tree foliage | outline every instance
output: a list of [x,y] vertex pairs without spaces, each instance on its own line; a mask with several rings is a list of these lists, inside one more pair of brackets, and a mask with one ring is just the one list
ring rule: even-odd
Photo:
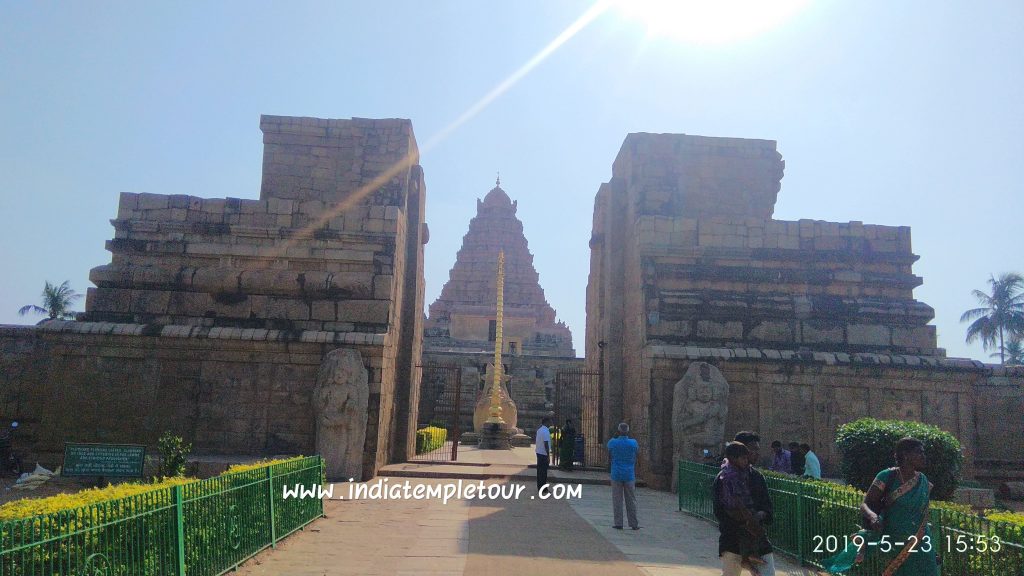
[[1006,342],[1005,350],[989,355],[994,358],[1004,356],[1003,363],[1007,366],[1019,366],[1024,365],[1024,340],[1020,337],[1015,337]]
[[31,312],[48,315],[49,319],[74,319],[75,313],[71,308],[75,301],[83,297],[70,287],[69,281],[65,281],[58,286],[52,284],[46,281],[42,295],[42,302],[43,306],[27,305],[19,309],[19,315],[25,315]]
[[181,477],[185,476],[187,459],[191,451],[192,447],[190,443],[186,444],[182,438],[174,435],[169,430],[159,438],[157,447],[161,455],[161,463],[158,476],[163,477]]
[[878,472],[895,465],[894,451],[897,442],[904,437],[915,437],[924,443],[927,464],[923,472],[934,485],[932,499],[945,500],[951,498],[958,485],[963,459],[960,443],[954,436],[934,426],[912,421],[882,420],[863,418],[838,427],[836,441],[842,456],[842,472],[846,483],[866,492]]
[[1024,277],[1015,273],[1002,273],[999,278],[991,277],[988,282],[991,288],[991,295],[977,289],[971,292],[982,306],[968,310],[962,314],[960,322],[970,322],[966,336],[966,343],[972,343],[979,339],[985,350],[997,348],[1001,362],[1005,364],[1006,345],[1005,339],[1024,336]]

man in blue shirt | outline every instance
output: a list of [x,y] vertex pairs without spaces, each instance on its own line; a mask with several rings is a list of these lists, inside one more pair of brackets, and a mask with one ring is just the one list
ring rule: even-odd
[[634,530],[639,530],[639,526],[636,513],[635,480],[635,464],[638,451],[638,443],[635,439],[629,438],[629,425],[623,422],[618,425],[619,436],[610,440],[607,445],[611,459],[611,484],[613,492],[613,515],[614,519],[613,528],[618,529],[623,529],[622,509],[624,500],[629,526]]

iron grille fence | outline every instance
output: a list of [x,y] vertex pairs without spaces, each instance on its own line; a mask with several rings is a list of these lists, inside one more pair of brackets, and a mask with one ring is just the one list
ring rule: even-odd
[[421,392],[418,416],[417,431],[430,427],[445,429],[443,442],[438,445],[417,445],[416,451],[409,461],[430,462],[457,461],[460,437],[463,432],[472,431],[473,405],[472,397],[477,390],[470,388],[464,391],[461,374],[461,367],[454,364],[425,364],[417,367],[421,369]]
[[[554,416],[553,423],[558,432],[553,448],[552,465],[561,465],[561,442],[573,441],[574,464],[585,467],[598,467],[603,465],[605,452],[600,436],[598,419],[586,409],[588,399],[596,396],[599,374],[579,369],[566,369],[557,372],[553,394]],[[578,438],[570,440],[562,437],[561,431],[567,419],[572,419]]]
[[308,489],[323,485],[323,461],[318,455],[212,478],[64,511],[23,519],[0,522],[0,576],[106,576],[155,575],[196,576],[219,575],[235,568],[245,560],[323,515],[323,504],[319,493],[312,497],[284,497],[284,487],[304,486]]
[[[821,561],[835,554],[849,537],[859,529],[862,495],[822,483],[765,476],[774,509],[774,521],[768,528],[768,535],[776,550],[793,557],[803,564],[822,568]],[[941,563],[943,576],[1024,576],[1024,528],[1010,523],[990,520],[980,516],[947,509],[933,507],[929,510],[933,541]],[[711,485],[720,468],[695,462],[679,461],[678,466],[678,502],[680,510],[717,523],[713,513]],[[873,576],[882,573],[884,566],[879,563],[880,555],[868,555],[867,560],[850,571],[849,576]]]

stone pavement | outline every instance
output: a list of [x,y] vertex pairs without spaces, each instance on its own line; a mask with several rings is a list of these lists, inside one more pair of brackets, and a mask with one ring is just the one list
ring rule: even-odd
[[[534,483],[492,479],[483,481],[485,485],[524,486],[518,499],[499,500],[469,499],[450,500],[445,504],[441,499],[359,500],[332,500],[324,502],[327,517],[314,523],[243,565],[238,573],[246,576],[269,575],[321,576],[330,575],[457,575],[516,576],[528,574],[622,576],[699,576],[720,574],[717,553],[717,530],[713,525],[678,512],[674,494],[638,488],[640,531],[611,529],[610,486],[581,485],[582,498],[569,501],[539,500]],[[443,485],[454,480],[402,478],[387,478],[388,484],[409,482],[413,485]],[[778,576],[809,575],[778,556]],[[346,484],[337,486],[347,492]]]
[[[474,446],[459,446],[458,461],[446,461],[451,449],[436,454],[440,461],[416,461],[386,465],[379,470],[378,476],[393,477],[464,479],[507,479],[535,483],[536,473],[536,460],[534,447],[516,447],[511,450],[482,450]],[[608,470],[587,470],[577,467],[568,472],[553,465],[549,470],[549,481],[557,483],[609,484]]]

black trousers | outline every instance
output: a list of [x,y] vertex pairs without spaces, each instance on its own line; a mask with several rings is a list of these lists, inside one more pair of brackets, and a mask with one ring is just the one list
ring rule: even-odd
[[537,454],[537,486],[539,491],[542,486],[547,485],[547,480],[549,464],[549,456],[547,455]]

